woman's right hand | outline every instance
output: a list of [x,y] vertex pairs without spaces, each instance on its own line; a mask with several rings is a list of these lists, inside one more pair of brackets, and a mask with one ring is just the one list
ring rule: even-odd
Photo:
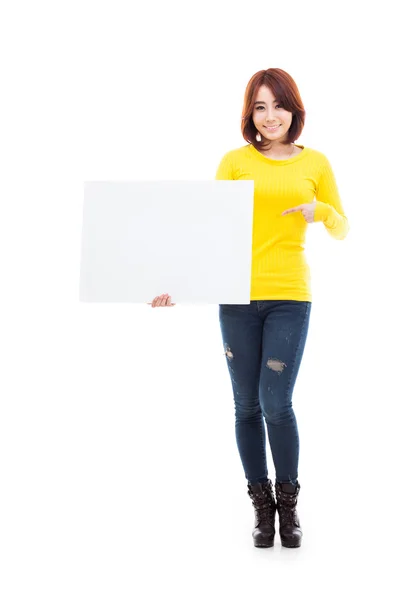
[[153,303],[147,303],[147,304],[152,306],[153,307],[171,307],[176,305],[175,303],[171,303],[171,298],[172,297],[167,294],[163,294],[163,295],[155,297],[152,302]]

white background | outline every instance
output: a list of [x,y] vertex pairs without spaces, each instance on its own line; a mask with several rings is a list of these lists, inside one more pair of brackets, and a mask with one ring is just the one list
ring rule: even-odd
[[[398,252],[399,187],[398,49],[394,3],[234,2],[187,3],[179,2],[39,2],[3,2],[0,15],[1,97],[1,243],[0,566],[1,599],[181,599],[269,597],[286,594],[309,599],[395,597],[395,566],[399,535],[398,366],[399,353]],[[313,304],[308,340],[292,400],[300,433],[299,496],[298,511],[304,535],[301,549],[280,548],[278,525],[274,549],[262,550],[252,547],[253,512],[235,440],[232,390],[219,328],[217,305],[155,309],[148,305],[78,303],[78,294],[83,185],[84,180],[177,179],[213,179],[223,153],[246,143],[239,129],[245,88],[253,73],[271,67],[281,67],[295,78],[307,111],[305,128],[297,143],[323,151],[331,162],[351,229],[345,241],[332,240],[320,222],[309,226],[307,252],[313,281]],[[267,457],[271,478],[275,476],[269,445]]]

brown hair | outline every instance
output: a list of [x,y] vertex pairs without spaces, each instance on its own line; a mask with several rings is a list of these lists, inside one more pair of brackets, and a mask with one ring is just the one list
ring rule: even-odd
[[271,89],[277,99],[284,109],[292,113],[292,122],[287,134],[287,141],[283,142],[288,144],[293,142],[299,138],[304,126],[306,113],[296,84],[292,77],[282,69],[276,68],[270,68],[270,69],[258,71],[252,76],[247,85],[245,92],[244,103],[242,112],[241,127],[242,134],[245,140],[250,143],[258,150],[267,150],[271,147],[269,140],[258,142],[256,139],[257,130],[254,124],[252,117],[255,101],[259,88],[264,85]]

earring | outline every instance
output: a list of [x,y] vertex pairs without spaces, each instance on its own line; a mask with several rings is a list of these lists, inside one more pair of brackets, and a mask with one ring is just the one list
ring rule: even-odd
[[259,143],[260,142],[262,138],[261,139],[261,134],[258,132],[256,135],[256,139]]

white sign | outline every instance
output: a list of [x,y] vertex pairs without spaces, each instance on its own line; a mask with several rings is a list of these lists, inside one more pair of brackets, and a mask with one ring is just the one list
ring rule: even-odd
[[254,180],[213,180],[209,181],[145,181],[123,182],[84,182],[84,197],[80,284],[80,302],[119,302],[142,303],[151,302],[155,296],[168,292],[174,303],[250,304],[254,186]]

